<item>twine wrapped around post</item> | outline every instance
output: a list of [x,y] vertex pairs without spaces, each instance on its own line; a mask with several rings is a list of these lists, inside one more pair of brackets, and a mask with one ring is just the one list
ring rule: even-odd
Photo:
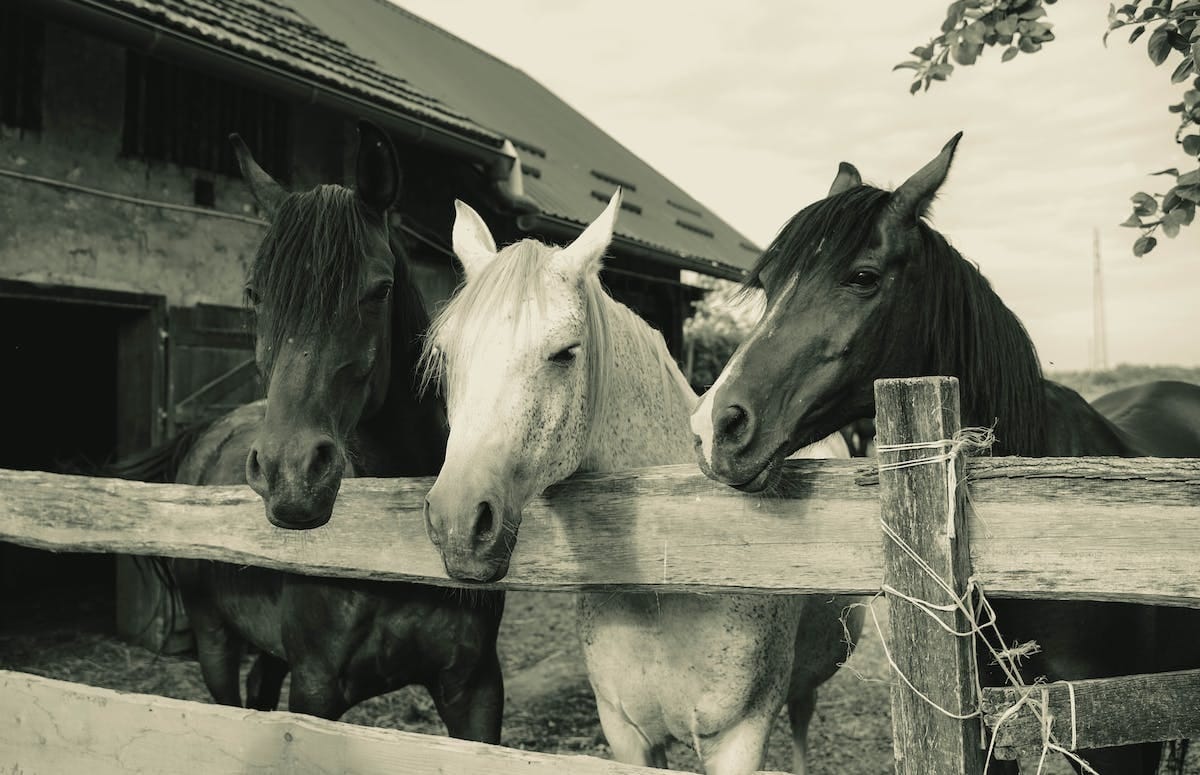
[[[891,602],[891,641],[920,645],[902,650],[899,662],[887,643],[871,602],[867,603],[889,663],[904,684],[892,686],[894,744],[898,773],[941,772],[986,773],[992,752],[981,724],[982,696],[977,658],[980,649],[989,653],[1010,684],[1023,690],[1017,701],[998,718],[996,728],[1027,707],[1041,722],[1043,738],[1038,774],[1049,751],[1065,754],[1089,774],[1096,772],[1073,752],[1077,739],[1074,686],[1065,681],[1071,700],[1071,743],[1066,747],[1053,737],[1046,682],[1025,683],[1020,672],[1020,660],[1038,651],[1037,643],[1007,644],[997,626],[993,610],[978,579],[971,574],[966,515],[956,502],[967,493],[959,491],[961,454],[988,450],[995,439],[991,428],[958,429],[958,386],[956,378],[881,380],[875,383],[882,497],[881,524],[885,540],[885,582],[881,588]],[[936,450],[935,454],[887,460],[882,456]],[[947,664],[953,667],[953,680],[946,681]]]

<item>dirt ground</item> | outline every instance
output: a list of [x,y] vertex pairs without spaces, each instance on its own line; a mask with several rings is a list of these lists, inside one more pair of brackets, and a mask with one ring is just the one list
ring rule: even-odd
[[[578,666],[581,659],[574,628],[574,607],[572,595],[516,592],[509,595],[500,641],[502,662],[509,687],[530,701],[509,701],[504,720],[503,744],[521,749],[611,757],[596,717],[591,691]],[[61,597],[10,603],[0,635],[0,667],[107,688],[209,702],[196,662],[187,657],[157,657],[143,649],[125,644],[114,638],[112,604],[100,597]],[[892,772],[888,663],[868,617],[864,638],[851,660],[822,690],[817,713],[810,730],[811,772],[815,775],[881,775]],[[446,733],[424,689],[409,688],[359,704],[342,719],[347,722],[435,734]],[[790,734],[785,713],[780,715],[771,738],[766,768],[787,771],[791,768]],[[672,769],[699,772],[696,757],[686,746],[675,743],[668,752]],[[1063,761],[1050,761],[1043,771],[1048,775],[1067,775],[1072,772]],[[1188,773],[1200,775],[1199,757],[1192,757]],[[1036,762],[1030,762],[1027,772],[1036,772]]]

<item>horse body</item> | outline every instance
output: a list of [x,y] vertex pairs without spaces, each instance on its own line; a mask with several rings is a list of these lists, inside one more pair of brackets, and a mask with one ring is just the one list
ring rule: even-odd
[[[193,440],[175,479],[188,484],[251,484],[262,497],[268,519],[280,527],[311,528],[328,521],[342,476],[423,476],[438,472],[447,441],[444,414],[435,397],[421,395],[414,375],[427,316],[398,247],[388,240],[383,212],[394,202],[399,173],[391,145],[379,130],[363,124],[357,192],[331,185],[300,194],[286,194],[239,147],[239,161],[257,199],[275,216],[250,276],[257,315],[256,356],[268,384],[267,399],[235,409]],[[196,636],[198,657],[206,684],[218,702],[240,706],[239,663],[247,642],[260,651],[247,679],[248,707],[275,709],[285,675],[290,671],[289,709],[335,719],[357,702],[409,684],[426,685],[450,734],[498,744],[504,693],[495,643],[503,609],[503,593],[480,591],[467,598],[449,589],[416,584],[321,578],[207,561],[175,559],[172,569]]]
[[[1072,390],[1043,379],[1032,343],[1021,325],[976,270],[921,218],[946,176],[958,137],[936,158],[892,193],[864,185],[853,166],[843,163],[828,196],[794,216],[758,262],[752,280],[762,284],[769,298],[766,313],[691,418],[702,468],[712,478],[747,490],[767,486],[778,457],[831,429],[874,414],[873,381],[879,378],[939,374],[959,377],[964,426],[995,426],[997,454],[1033,456],[1200,456],[1200,387],[1161,382],[1109,394],[1090,405]],[[1024,679],[1077,680],[1200,666],[1200,612],[1112,603],[996,599],[997,624],[1010,644],[1036,640],[1042,650],[1021,664]],[[1153,775],[1162,746],[1149,744],[1078,752],[1098,772]],[[986,683],[1005,683],[987,654],[979,655]],[[993,771],[1016,771],[1015,763],[992,762]]]
[[[609,242],[616,198],[599,222],[604,233],[597,237],[594,224],[572,247],[558,252],[527,239],[498,254],[477,215],[460,207],[454,246],[468,271],[468,283],[435,324],[429,342],[442,350],[452,428],[445,465],[427,500],[428,526],[452,576],[491,581],[505,573],[525,501],[575,471],[607,472],[690,460],[693,448],[686,420],[698,401],[655,330],[599,288],[599,257]],[[589,593],[578,596],[578,628],[602,726],[617,760],[665,767],[665,742],[671,736],[693,745],[710,773],[745,773],[759,769],[773,719],[786,700],[792,699],[799,764],[803,768],[803,742],[817,687],[846,656],[838,604],[801,597],[630,593]],[[464,244],[463,219],[476,230],[474,245]],[[833,437],[828,448],[848,457],[840,436]],[[512,292],[489,295],[486,287],[507,285]],[[582,258],[570,252],[581,244],[588,251]]]

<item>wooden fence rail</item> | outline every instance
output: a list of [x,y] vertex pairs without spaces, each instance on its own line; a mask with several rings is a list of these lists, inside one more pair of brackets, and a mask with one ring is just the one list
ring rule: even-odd
[[[791,461],[775,497],[751,497],[713,483],[689,465],[660,467],[619,474],[578,476],[532,502],[526,510],[510,574],[499,586],[515,589],[562,590],[601,587],[665,591],[777,591],[856,594],[877,592],[883,575],[878,478],[873,463],[846,461]],[[1085,458],[1039,459],[977,458],[969,466],[971,505],[968,515],[973,569],[994,596],[1121,601],[1200,607],[1200,460]],[[194,487],[0,470],[0,540],[46,549],[190,557],[259,565],[311,574],[452,584],[426,536],[420,507],[432,479],[356,479],[344,481],[331,523],[318,531],[294,532],[273,529],[264,518],[260,499],[246,487]]]
[[[949,458],[907,469],[848,461],[795,461],[772,497],[746,496],[709,482],[691,466],[662,467],[612,475],[575,477],[534,502],[526,512],[510,574],[502,588],[553,590],[608,588],[666,591],[859,594],[894,588],[939,602],[930,569],[958,594],[967,576],[980,578],[989,596],[1132,602],[1200,609],[1200,460],[1073,458],[1055,459],[979,458],[969,461],[968,487],[948,488],[948,473],[961,470],[961,460]],[[270,528],[249,488],[197,488],[0,470],[0,539],[38,548],[216,559],[312,574],[451,584],[425,534],[420,510],[430,479],[346,481],[331,523],[319,531],[295,533]],[[110,757],[89,772],[172,772],[180,760],[164,761],[150,742],[185,757],[216,742],[232,756],[202,767],[205,771],[229,770],[219,762],[242,762],[241,772],[571,772],[613,775],[644,771],[584,757],[555,757],[394,732],[347,729],[331,722],[125,695],[0,671],[0,761],[12,759],[25,773],[80,769],[93,747]],[[892,651],[908,682],[892,687],[897,773],[981,771],[977,703],[992,726],[1018,698],[1010,688],[989,688],[976,698],[966,640],[950,634],[927,615],[892,612]],[[1075,683],[1078,747],[1200,736],[1200,670]],[[881,443],[930,442],[949,438],[957,427],[957,382],[947,378],[881,381],[876,387]],[[997,752],[1006,757],[1042,746],[1042,728],[1024,709],[1001,725]],[[1045,702],[1061,711],[1061,691],[1049,686]],[[918,688],[950,713],[937,712],[911,688]],[[1125,698],[1117,715],[1106,702],[1113,696]]]

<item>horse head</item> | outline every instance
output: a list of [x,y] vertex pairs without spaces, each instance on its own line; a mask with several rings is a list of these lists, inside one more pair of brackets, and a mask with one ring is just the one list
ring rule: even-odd
[[600,260],[610,241],[620,199],[619,191],[607,208],[569,247],[555,248],[527,238],[499,251],[483,219],[468,205],[457,201],[452,245],[465,270],[465,284],[432,324],[426,350],[427,377],[440,383],[446,399],[450,430],[445,463],[426,500],[425,516],[428,535],[440,551],[448,574],[461,580],[494,581],[506,575],[524,508],[531,498],[578,469],[585,456],[601,391],[605,328],[597,313],[603,291],[599,282]]
[[388,236],[386,212],[399,195],[400,171],[395,152],[384,132],[361,121],[355,188],[325,184],[304,192],[288,193],[261,168],[238,136],[231,137],[243,175],[271,222],[247,278],[246,295],[255,312],[257,367],[267,386],[267,413],[246,460],[246,480],[263,499],[268,519],[276,526],[295,529],[314,528],[327,523],[343,476],[351,470],[346,444],[361,421],[381,408],[391,380],[393,297],[397,259]]
[[930,255],[951,250],[922,218],[948,172],[961,132],[930,162],[891,193],[863,184],[857,169],[843,162],[826,198],[803,209],[790,220],[760,258],[748,282],[764,288],[768,305],[759,323],[734,354],[691,418],[700,466],[711,478],[750,491],[763,490],[782,459],[853,421],[874,415],[873,382],[877,378],[918,374],[926,365],[930,333],[922,328],[944,285],[930,276],[937,272]]

